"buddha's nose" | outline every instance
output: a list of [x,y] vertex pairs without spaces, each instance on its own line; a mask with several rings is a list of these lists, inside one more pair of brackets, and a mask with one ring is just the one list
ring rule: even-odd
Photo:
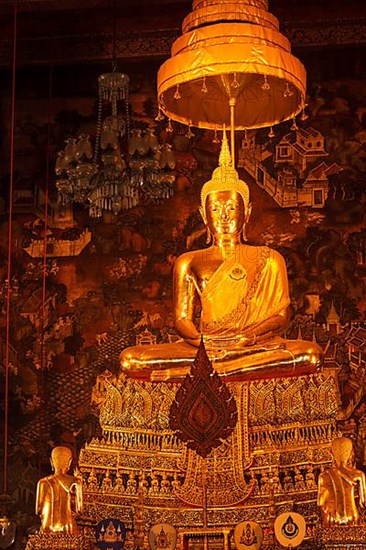
[[220,217],[222,221],[229,221],[229,213],[226,208],[222,208],[221,212],[220,213]]

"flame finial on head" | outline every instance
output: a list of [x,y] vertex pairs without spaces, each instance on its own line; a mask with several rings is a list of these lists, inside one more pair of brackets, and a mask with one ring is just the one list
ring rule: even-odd
[[226,130],[226,126],[224,124],[223,131],[223,136],[221,149],[219,159],[219,166],[232,166],[232,162],[231,155],[227,138]]
[[201,206],[205,212],[205,204],[207,195],[214,192],[229,191],[235,191],[241,195],[243,199],[246,210],[248,208],[250,196],[249,187],[245,182],[239,179],[239,174],[232,165],[231,155],[226,134],[226,130],[224,125],[222,144],[219,159],[219,166],[214,171],[210,180],[203,185],[201,192]]

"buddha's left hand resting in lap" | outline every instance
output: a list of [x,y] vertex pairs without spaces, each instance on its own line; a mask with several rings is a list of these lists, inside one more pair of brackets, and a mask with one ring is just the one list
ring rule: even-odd
[[[121,353],[121,367],[135,376],[157,380],[179,379],[187,373],[196,355],[199,342],[203,338],[207,352],[216,370],[222,375],[238,378],[313,373],[321,364],[322,351],[315,343],[298,340],[286,340],[280,337],[288,322],[288,310],[290,302],[286,267],[283,257],[276,251],[264,246],[251,246],[244,241],[245,230],[251,214],[251,205],[249,201],[249,189],[246,183],[240,180],[238,174],[231,164],[227,142],[224,136],[219,166],[214,172],[212,179],[203,186],[201,194],[201,214],[207,229],[208,241],[214,241],[208,248],[185,253],[177,259],[174,269],[174,308],[176,329],[181,339],[175,343],[129,347]],[[198,301],[201,308],[199,327],[195,323],[195,313]]]

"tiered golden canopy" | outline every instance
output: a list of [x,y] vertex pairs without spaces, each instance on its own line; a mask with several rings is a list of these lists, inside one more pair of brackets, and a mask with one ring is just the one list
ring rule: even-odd
[[233,123],[231,106],[235,108],[235,129],[242,129],[266,127],[293,118],[304,108],[306,77],[305,69],[298,59],[291,54],[291,47],[287,38],[279,32],[278,19],[268,12],[268,0],[193,0],[193,10],[185,19],[182,26],[183,34],[172,45],[172,57],[161,66],[158,75],[158,95],[161,110],[171,119],[197,127],[212,129]]

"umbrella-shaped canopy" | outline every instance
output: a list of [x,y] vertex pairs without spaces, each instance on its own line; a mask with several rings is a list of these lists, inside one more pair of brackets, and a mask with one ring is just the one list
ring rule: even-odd
[[[172,56],[161,67],[158,74],[158,93],[160,108],[171,119],[193,126],[211,129],[225,125],[241,129],[266,127],[293,118],[304,108],[306,80],[306,72],[300,61],[291,54],[291,47],[287,38],[279,32],[279,22],[268,10],[268,0],[193,0],[193,10],[185,19],[182,26],[183,34],[172,45]],[[235,124],[232,118],[235,106]]]

